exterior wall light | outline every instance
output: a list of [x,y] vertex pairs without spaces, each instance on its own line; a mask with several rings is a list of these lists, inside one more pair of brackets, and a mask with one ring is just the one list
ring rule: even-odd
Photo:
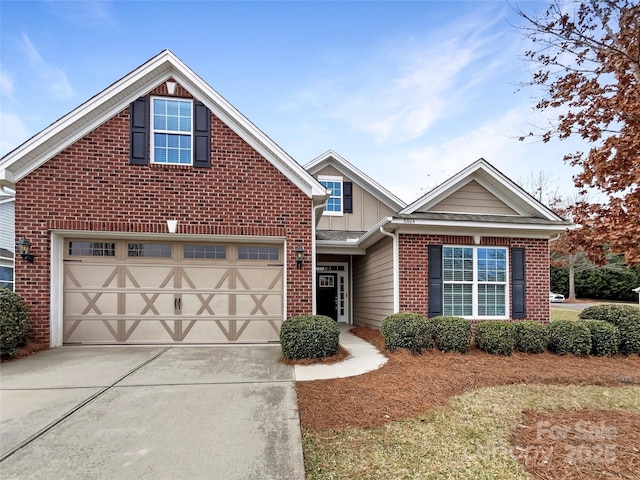
[[297,246],[295,249],[295,253],[296,267],[297,269],[301,269],[303,260],[304,252],[303,248],[301,246]]
[[31,254],[31,242],[24,238],[22,238],[16,243],[17,249],[22,259],[33,264],[35,256]]

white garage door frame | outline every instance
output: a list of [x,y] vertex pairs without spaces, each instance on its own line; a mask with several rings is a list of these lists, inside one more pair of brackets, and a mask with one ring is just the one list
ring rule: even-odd
[[244,236],[198,235],[164,234],[121,232],[107,232],[64,230],[53,230],[50,235],[51,248],[50,269],[51,273],[50,290],[50,346],[54,347],[63,345],[63,325],[64,271],[63,264],[65,239],[70,238],[104,239],[162,241],[169,241],[173,242],[180,241],[199,241],[211,243],[218,243],[223,242],[241,244],[255,243],[279,245],[283,247],[283,320],[287,318],[287,244],[286,237]]

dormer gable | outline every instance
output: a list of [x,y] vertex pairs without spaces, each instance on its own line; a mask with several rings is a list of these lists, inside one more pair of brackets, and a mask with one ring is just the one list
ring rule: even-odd
[[306,170],[325,186],[331,193],[317,229],[324,230],[351,231],[366,231],[376,224],[383,218],[392,214],[405,207],[406,204],[367,175],[335,152],[330,150],[305,165]]

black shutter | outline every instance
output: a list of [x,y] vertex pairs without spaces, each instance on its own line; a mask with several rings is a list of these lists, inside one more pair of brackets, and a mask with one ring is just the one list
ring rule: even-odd
[[194,104],[194,132],[193,130],[194,140],[193,167],[211,167],[211,158],[210,121],[210,110],[201,102],[196,101]]
[[511,248],[511,272],[512,294],[512,318],[526,318],[526,305],[525,282],[525,248]]
[[145,97],[141,97],[130,104],[130,164],[135,165],[147,165],[149,161],[149,100]]
[[443,305],[442,256],[442,245],[430,245],[428,248],[428,318],[443,315]]
[[343,198],[344,204],[343,213],[353,213],[353,192],[352,194],[353,186],[353,182],[343,182]]

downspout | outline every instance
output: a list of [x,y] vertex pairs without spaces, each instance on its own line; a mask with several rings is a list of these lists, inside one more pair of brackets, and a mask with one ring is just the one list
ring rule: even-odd
[[399,304],[399,246],[398,237],[397,233],[387,232],[389,231],[384,230],[383,226],[380,226],[380,232],[384,235],[392,238],[393,252],[393,285],[394,293],[393,291],[394,301],[394,313],[398,313],[400,309]]
[[312,269],[312,315],[315,315],[317,311],[316,286],[316,265],[317,261],[316,248],[316,213],[317,209],[325,207],[329,197],[327,196],[323,203],[317,205],[312,208],[312,223],[313,227],[312,232],[312,250],[311,254],[312,258],[312,263],[311,261]]

